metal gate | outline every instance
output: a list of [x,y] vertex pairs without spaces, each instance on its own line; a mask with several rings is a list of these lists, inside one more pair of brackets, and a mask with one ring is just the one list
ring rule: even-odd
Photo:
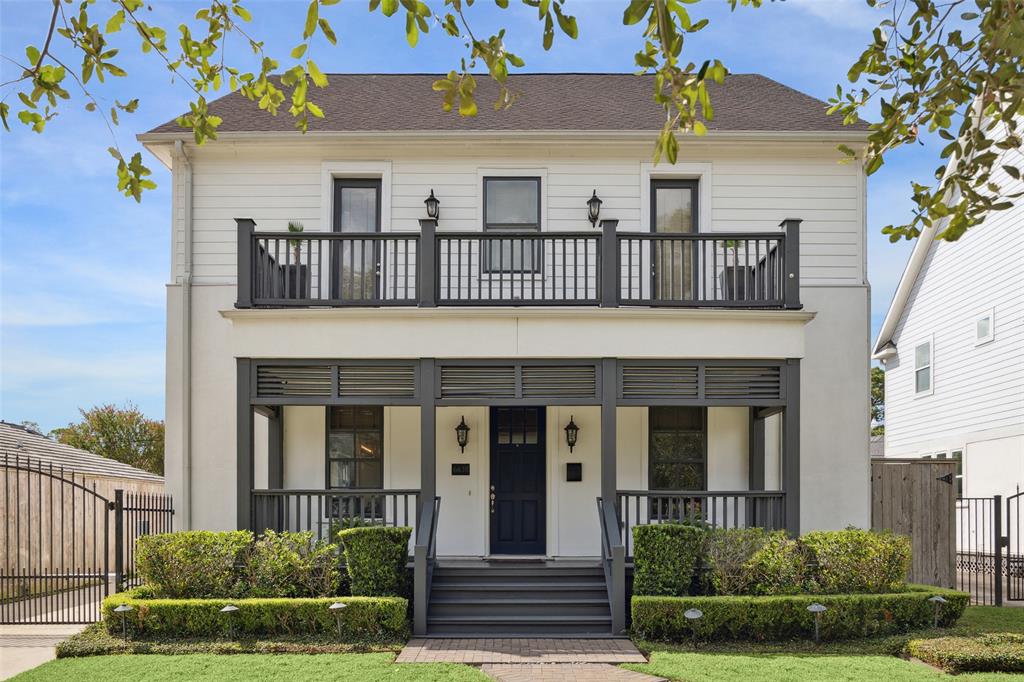
[[1021,515],[1024,510],[1024,492],[1020,492],[1008,497],[1006,503],[1005,543],[1006,547],[1006,597],[1008,601],[1024,601],[1024,525]]
[[0,525],[0,546],[4,551],[0,563],[0,624],[22,624],[87,623],[99,621],[102,598],[126,584],[125,577],[134,574],[134,540],[141,534],[170,531],[173,512],[170,497],[163,495],[136,495],[117,490],[113,501],[98,493],[95,481],[90,485],[83,476],[18,455],[4,455],[1,462],[3,483],[0,497],[5,519]]

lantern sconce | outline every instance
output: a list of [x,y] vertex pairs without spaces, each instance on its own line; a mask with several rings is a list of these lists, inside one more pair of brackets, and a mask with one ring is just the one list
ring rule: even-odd
[[596,226],[599,218],[601,204],[604,202],[596,195],[596,189],[594,189],[592,197],[587,201],[588,211],[588,218],[592,225],[592,226]]
[[465,448],[468,443],[468,436],[471,429],[465,422],[464,416],[462,416],[459,425],[455,427],[457,437],[457,441],[461,452],[464,452]]
[[577,443],[579,428],[575,423],[572,414],[570,417],[570,422],[565,426],[566,442],[569,448],[571,453]]
[[439,200],[435,197],[433,188],[431,188],[429,197],[424,200],[428,218],[437,222],[439,215]]

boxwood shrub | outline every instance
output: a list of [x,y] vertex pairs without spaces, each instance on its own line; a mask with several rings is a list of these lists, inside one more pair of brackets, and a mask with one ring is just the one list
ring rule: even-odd
[[338,532],[338,537],[344,549],[344,557],[350,580],[350,590],[353,595],[372,596],[407,595],[408,573],[406,569],[409,554],[408,547],[412,529],[407,527],[367,526],[346,529]]
[[948,637],[910,641],[907,648],[910,655],[954,674],[969,672],[989,672],[1024,673],[1024,633],[993,633],[972,637]]
[[179,532],[141,536],[136,545],[136,564],[139,575],[163,597],[184,598],[228,597],[236,593],[238,579],[236,569],[253,541],[253,534],[248,531],[213,532],[209,531],[184,531]]
[[909,538],[886,531],[870,531],[851,528],[842,531],[820,531],[807,533],[799,539],[813,568],[809,589],[823,593],[882,593],[900,591],[904,585],[911,565],[911,543]]
[[703,553],[706,534],[703,528],[685,524],[665,523],[633,527],[634,574],[633,593],[639,595],[661,595],[680,596],[688,594],[693,579],[695,566]]
[[807,589],[811,569],[807,554],[798,540],[793,540],[782,531],[769,534],[762,546],[753,554],[744,566],[748,579],[749,593],[756,595],[778,595],[797,594]]
[[[337,623],[333,614],[327,607],[337,601],[347,604],[341,615],[342,628],[341,639],[348,641],[391,641],[408,636],[407,599],[397,597],[270,598],[262,599],[151,599],[152,590],[136,589],[106,597],[102,606],[104,624],[112,635],[120,636],[122,626],[121,615],[112,610],[121,604],[132,606],[125,619],[129,635],[136,638],[156,637],[179,638],[201,637],[225,638],[229,631],[229,624],[236,636],[283,636],[337,633]],[[232,614],[221,613],[220,609],[229,604],[237,605],[238,611]]]
[[[888,635],[932,625],[935,606],[927,600],[938,593],[948,601],[940,607],[940,625],[952,625],[961,615],[969,600],[969,594],[944,589],[921,586],[909,586],[906,592],[887,594],[801,595],[777,596],[705,596],[689,597],[633,596],[631,607],[633,633],[638,637],[652,641],[680,642],[692,639],[774,641],[813,637],[815,617],[806,608],[816,601],[829,608],[821,617],[821,638],[830,640]],[[684,617],[684,612],[694,608],[701,610],[704,617],[691,621]]]

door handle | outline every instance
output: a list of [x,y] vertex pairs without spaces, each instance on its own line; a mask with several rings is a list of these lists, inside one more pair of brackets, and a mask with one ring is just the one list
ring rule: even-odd
[[496,497],[495,490],[495,486],[492,484],[490,487],[490,493],[489,497],[490,501],[490,513],[493,515],[495,512],[495,503]]

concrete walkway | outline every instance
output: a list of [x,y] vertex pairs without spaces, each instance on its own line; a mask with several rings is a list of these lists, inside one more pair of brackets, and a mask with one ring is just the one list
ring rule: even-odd
[[432,639],[421,638],[411,640],[398,656],[396,663],[447,662],[475,665],[492,664],[532,664],[565,663],[588,664],[647,663],[644,658],[629,639],[577,639],[571,638],[557,639],[509,638],[483,639]]
[[4,680],[56,658],[55,647],[62,641],[84,629],[86,625],[2,625],[0,629],[0,680]]

